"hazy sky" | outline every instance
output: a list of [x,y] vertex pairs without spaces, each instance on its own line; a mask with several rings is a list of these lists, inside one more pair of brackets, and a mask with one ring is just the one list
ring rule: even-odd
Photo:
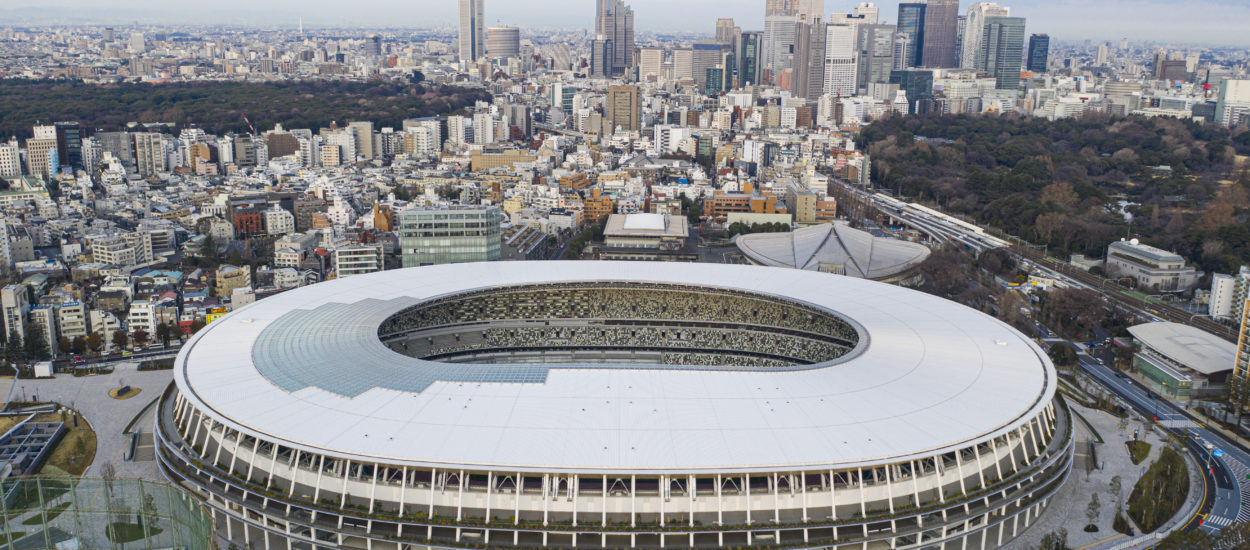
[[[170,2],[166,0],[2,0],[4,5],[15,12],[7,16],[0,8],[0,20],[76,23],[90,20],[111,23],[127,21],[241,23],[264,25],[288,22],[293,25],[302,14],[306,25],[428,27],[454,24],[457,0],[212,0],[204,2]],[[1013,9],[1013,15],[1028,17],[1028,32],[1048,33],[1059,39],[1153,40],[1163,42],[1216,43],[1249,46],[1250,0],[998,0]],[[764,0],[627,0],[636,12],[636,29],[660,31],[697,30],[712,33],[716,17],[731,17],[746,30],[762,30]],[[592,27],[595,0],[486,0],[487,20],[526,27]],[[896,20],[898,0],[877,2],[884,20]],[[826,12],[848,10],[860,0],[826,0]],[[962,0],[963,10],[973,1]]]

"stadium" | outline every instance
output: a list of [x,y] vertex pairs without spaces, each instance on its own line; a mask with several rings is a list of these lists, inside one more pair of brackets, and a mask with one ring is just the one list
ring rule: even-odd
[[204,500],[224,537],[255,548],[691,548],[698,547],[993,548],[1021,533],[1036,521],[1068,475],[1072,453],[1071,426],[1050,361],[1032,341],[1000,321],[951,302],[886,284],[804,270],[730,265],[609,262],[496,262],[422,267],[346,278],[286,292],[234,311],[198,332],[175,361],[175,381],[161,398],[156,429],[160,463],[166,476]]

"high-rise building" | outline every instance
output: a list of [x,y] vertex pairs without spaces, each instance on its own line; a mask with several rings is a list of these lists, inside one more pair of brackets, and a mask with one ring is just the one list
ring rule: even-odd
[[798,17],[793,13],[779,12],[766,15],[761,60],[761,71],[767,70],[774,78],[784,70],[792,68],[793,63],[795,40],[795,27],[798,22]]
[[1095,57],[1095,65],[1101,67],[1106,66],[1108,63],[1109,49],[1106,43],[1102,43],[1097,46]]
[[43,176],[44,181],[50,181],[55,176],[59,161],[56,151],[56,140],[54,134],[53,137],[32,138],[25,141],[27,155],[26,159],[27,167],[27,174]]
[[858,94],[863,95],[867,93],[868,83],[888,83],[891,70],[894,66],[894,43],[896,32],[896,27],[892,25],[866,24],[858,27],[856,39],[857,39],[857,74],[856,79]]
[[726,44],[733,44],[735,32],[735,26],[733,18],[718,18],[716,22],[715,31],[715,39],[719,42]]
[[499,260],[501,253],[501,211],[496,207],[458,207],[449,209],[431,209],[421,208],[402,211],[398,215],[400,253],[403,268],[441,264]]
[[155,132],[132,133],[134,140],[134,147],[137,171],[139,175],[147,177],[162,173],[167,170],[166,160],[163,143],[163,135]]
[[1027,71],[1042,73],[1047,72],[1050,37],[1046,34],[1034,34],[1030,36],[1027,60]]
[[78,122],[58,122],[53,124],[56,134],[58,155],[62,165],[68,166],[75,170],[83,168],[82,149],[82,133]]
[[7,178],[13,178],[20,177],[22,173],[20,150],[20,145],[14,137],[7,143],[0,142],[0,177]]
[[861,19],[860,24],[871,25],[879,24],[879,10],[877,6],[870,2],[862,2],[852,9],[851,15]]
[[145,35],[141,32],[130,33],[128,44],[128,52],[136,54],[147,52],[146,51]]
[[1017,90],[1019,86],[1025,34],[1025,19],[1020,17],[987,17],[985,21],[981,42],[982,50],[985,61],[985,72],[996,79],[996,89],[1005,90]]
[[613,59],[614,53],[614,46],[612,41],[601,35],[591,41],[591,50],[590,69],[589,76],[599,78],[608,78],[612,76],[612,72],[614,65]]
[[672,51],[673,61],[673,78],[679,80],[686,80],[694,78],[693,61],[693,50],[688,48],[676,49]]
[[520,56],[520,39],[519,28],[512,26],[492,26],[487,29],[487,55],[492,58],[516,58]]
[[639,75],[641,79],[651,75],[660,76],[663,71],[663,49],[659,48],[644,48],[640,50],[639,59]]
[[373,159],[375,155],[373,144],[374,126],[372,121],[356,121],[349,123],[348,128],[354,138],[356,154],[360,157],[366,159]]
[[366,55],[374,57],[379,57],[382,53],[382,37],[376,34],[372,34],[368,38],[365,44],[366,51]]
[[475,61],[485,53],[485,29],[484,0],[459,0],[459,60],[464,61]]
[[811,22],[801,22],[795,26],[794,69],[791,90],[794,96],[816,101],[824,91],[825,49],[827,26],[818,18]]
[[896,42],[903,45],[901,59],[896,59],[896,66],[900,68],[908,68],[921,66],[925,39],[927,4],[915,2],[899,3],[897,31],[899,36]]
[[1010,9],[993,2],[976,2],[969,7],[965,18],[961,43],[961,48],[959,66],[966,69],[984,70],[984,59],[981,55],[981,39],[985,26],[985,19],[989,17],[1010,17]]
[[723,49],[726,45],[714,40],[698,40],[693,45],[692,68],[693,76],[698,85],[699,89],[704,89],[707,84],[707,70],[721,66]]
[[639,88],[635,86],[610,86],[608,91],[605,103],[605,115],[612,129],[621,128],[627,131],[636,132],[641,131],[641,109]]
[[889,84],[898,84],[900,92],[904,92],[910,113],[916,113],[916,105],[918,101],[932,99],[934,76],[933,71],[913,68],[892,71]]
[[756,32],[743,32],[739,41],[738,54],[738,66],[737,77],[739,86],[744,86],[750,84],[759,84],[760,74],[759,76],[762,33]]
[[921,65],[928,68],[949,68],[958,66],[955,48],[959,7],[959,0],[927,0],[924,16],[924,31],[923,44],[921,48]]
[[609,75],[618,76],[624,74],[625,70],[633,66],[634,34],[634,11],[622,0],[596,0],[596,33],[611,43],[612,52]]
[[1224,79],[1220,81],[1218,100],[1216,106],[1215,121],[1227,127],[1230,127],[1250,122],[1250,80]]
[[856,27],[848,25],[829,24],[826,33],[823,93],[843,97],[853,96],[857,94],[856,38]]

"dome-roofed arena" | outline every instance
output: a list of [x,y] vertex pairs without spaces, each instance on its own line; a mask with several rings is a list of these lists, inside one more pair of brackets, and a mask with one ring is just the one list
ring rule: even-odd
[[1043,352],[1026,337],[991,317],[939,298],[875,282],[795,269],[699,264],[593,262],[496,262],[423,267],[352,277],[290,291],[242,308],[205,327],[184,347],[175,364],[175,382],[162,398],[157,426],[160,462],[167,475],[205,499],[227,538],[259,548],[417,548],[494,547],[675,548],[735,546],[894,548],[994,548],[1034,522],[1068,473],[1072,446],[1067,411],[1055,395],[1057,374]]

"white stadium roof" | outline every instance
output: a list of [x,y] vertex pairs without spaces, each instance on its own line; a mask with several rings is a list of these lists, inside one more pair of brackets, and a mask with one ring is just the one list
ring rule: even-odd
[[844,265],[846,275],[870,279],[885,279],[907,271],[921,264],[930,254],[930,250],[923,245],[886,237],[876,237],[867,232],[851,228],[844,224],[837,223],[804,227],[791,232],[746,234],[736,238],[737,247],[753,261],[762,265],[810,270],[819,270],[822,264]]
[[1205,331],[1184,324],[1169,322],[1155,322],[1137,325],[1129,328],[1129,332],[1138,342],[1171,360],[1204,375],[1208,375],[1233,369],[1236,355],[1236,345]]
[[[500,470],[594,472],[648,472],[751,471],[877,463],[932,455],[1000,435],[1035,417],[1053,398],[1056,382],[1053,367],[1033,342],[1001,322],[952,302],[885,284],[801,270],[729,265],[585,261],[581,262],[500,262],[435,266],[345,278],[279,294],[235,311],[203,328],[178,356],[175,379],[181,394],[206,413],[241,430],[304,449],[347,458],[436,467],[489,467]],[[419,300],[488,287],[583,281],[628,281],[717,286],[785,297],[832,310],[857,323],[862,333],[858,353],[841,361],[789,369],[729,369],[624,365],[574,365],[518,367],[519,381],[456,382],[454,373],[485,369],[507,371],[508,366],[436,363],[378,350],[377,322]],[[358,392],[333,393],[312,385],[290,392],[260,371],[256,361],[288,360],[287,370],[297,372],[313,356],[348,381],[406,377],[404,368],[432,372],[435,379],[418,391],[387,389],[368,381]],[[299,311],[353,305],[359,316],[319,317],[317,327],[300,326]],[[260,356],[254,349],[264,330],[278,323],[273,333],[292,331]],[[331,340],[314,335],[340,334]]]

